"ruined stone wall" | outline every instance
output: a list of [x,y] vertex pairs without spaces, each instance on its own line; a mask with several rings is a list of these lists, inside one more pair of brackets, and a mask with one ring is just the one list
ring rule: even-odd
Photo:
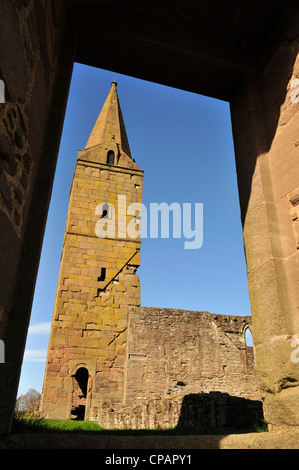
[[183,396],[196,393],[206,393],[212,391],[224,392],[232,395],[256,400],[260,399],[257,372],[252,366],[252,353],[245,343],[245,328],[251,324],[251,317],[243,317],[211,314],[207,312],[200,312],[161,308],[146,308],[142,307],[133,309],[130,313],[127,353],[125,404],[136,404],[139,400],[152,399],[163,399],[168,396]]
[[245,344],[245,329],[251,326],[251,317],[219,315],[203,312],[187,311],[174,309],[135,307],[129,313],[127,344],[127,355],[124,398],[123,403],[111,403],[98,396],[98,403],[94,400],[87,419],[98,421],[103,428],[137,429],[172,428],[177,426],[206,429],[210,428],[214,429],[233,426],[248,427],[256,425],[257,416],[262,422],[262,413],[257,372],[254,363],[253,348]]
[[250,400],[239,397],[233,397],[228,394],[217,392],[208,392],[210,393],[193,394],[169,397],[162,399],[151,399],[140,401],[133,405],[126,405],[102,403],[92,410],[89,419],[98,422],[104,429],[154,429],[185,428],[194,429],[206,432],[228,428],[238,429],[253,429],[264,424],[262,406],[262,402],[257,400]]

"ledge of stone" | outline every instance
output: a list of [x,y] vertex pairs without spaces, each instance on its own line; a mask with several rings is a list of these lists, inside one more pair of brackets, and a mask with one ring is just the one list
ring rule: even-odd
[[299,449],[299,433],[256,433],[221,435],[167,436],[114,436],[104,435],[100,436],[82,435],[58,434],[50,434],[46,435],[40,434],[12,435],[0,438],[0,449],[84,449],[119,450],[132,449],[136,450],[159,449],[161,450],[166,449],[170,450],[177,449],[195,450],[208,449]]

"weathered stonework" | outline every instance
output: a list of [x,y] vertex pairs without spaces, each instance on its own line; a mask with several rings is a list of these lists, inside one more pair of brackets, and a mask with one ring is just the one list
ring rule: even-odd
[[[98,398],[104,396],[109,400],[118,402],[122,401],[124,384],[125,350],[128,323],[128,312],[131,307],[140,305],[140,286],[136,271],[140,263],[140,238],[132,239],[128,237],[121,224],[123,217],[125,230],[132,217],[127,215],[125,206],[135,202],[141,202],[143,173],[131,158],[118,101],[115,82],[113,83],[105,104],[84,151],[79,152],[71,191],[56,299],[52,324],[44,384],[42,410],[44,416],[54,418],[68,418],[73,414],[78,412],[79,400],[73,400],[73,392],[77,387],[76,373],[80,368],[88,371],[87,391],[81,401],[81,406],[89,409]],[[101,239],[95,234],[98,221],[102,221],[107,236]],[[114,164],[107,164],[108,153],[114,151]],[[118,212],[115,218],[115,231],[113,208]],[[119,200],[118,196],[125,197],[127,201]]]
[[[31,309],[34,288],[54,176],[56,157],[59,146],[59,137],[63,123],[66,95],[62,98],[69,86],[73,61],[73,47],[68,48],[65,34],[67,21],[66,4],[60,0],[46,1],[27,0],[23,1],[9,1],[5,0],[0,2],[0,29],[1,33],[0,50],[0,79],[4,82],[5,93],[4,100],[0,104],[0,224],[1,228],[0,289],[0,337],[5,345],[5,362],[0,369],[0,434],[8,432],[12,422]],[[73,35],[67,34],[70,41]]]
[[[21,238],[27,199],[29,195],[30,181],[33,175],[33,170],[38,171],[35,164],[41,129],[34,134],[30,126],[38,113],[41,127],[46,125],[47,110],[51,100],[54,87],[55,71],[58,65],[58,44],[61,38],[52,31],[58,31],[58,18],[63,10],[57,1],[51,2],[40,2],[39,8],[35,9],[36,1],[30,0],[23,4],[19,2],[2,2],[0,9],[2,37],[0,47],[1,60],[0,69],[0,77],[5,83],[5,98],[4,103],[1,107],[0,128],[0,210],[6,214],[17,236]],[[40,100],[38,108],[31,106],[36,99]],[[10,62],[13,55],[15,61],[13,65],[7,66]],[[6,22],[9,17],[10,23]]]
[[102,427],[108,429],[118,428],[125,429],[133,428],[146,429],[184,427],[199,428],[203,430],[229,427],[250,428],[263,422],[262,404],[260,397],[257,372],[254,362],[253,347],[246,346],[245,337],[246,328],[251,327],[251,317],[217,315],[206,312],[199,312],[169,309],[136,307],[129,312],[124,398],[122,403],[110,402],[100,397],[98,403],[94,401],[88,415],[88,419],[97,420]]
[[245,343],[245,329],[251,326],[251,318],[247,316],[241,317],[235,316],[217,315],[206,312],[200,312],[171,309],[149,308],[141,307],[130,310],[127,353],[125,403],[133,404],[143,399],[161,399],[168,396],[183,396],[195,393],[205,393],[216,391],[255,400],[260,399],[257,374],[254,364],[247,362],[252,360],[251,349]]
[[293,191],[289,199],[291,206],[291,211],[290,209],[291,216],[293,223],[294,236],[296,241],[296,245],[297,251],[299,248],[299,189]]
[[[292,341],[298,338],[299,330],[298,308],[299,304],[299,284],[298,265],[299,258],[297,228],[297,206],[299,164],[297,143],[298,139],[299,113],[298,86],[299,69],[298,40],[294,35],[294,31],[292,27],[286,32],[285,41],[278,46],[264,69],[258,76],[248,81],[239,88],[231,104],[233,128],[243,229],[252,320],[252,331],[255,344],[256,360],[266,420],[270,427],[291,429],[299,424],[299,371],[298,364],[291,361]],[[252,175],[249,185],[248,174]]]
[[264,424],[262,408],[262,402],[258,400],[250,400],[219,392],[212,392],[208,393],[192,394],[182,396],[172,396],[162,399],[153,399],[139,400],[136,404],[127,405],[100,403],[91,410],[89,419],[98,421],[101,426],[106,429],[162,429],[177,428],[197,430],[208,433],[212,430],[222,430],[227,429],[240,430],[253,429]]

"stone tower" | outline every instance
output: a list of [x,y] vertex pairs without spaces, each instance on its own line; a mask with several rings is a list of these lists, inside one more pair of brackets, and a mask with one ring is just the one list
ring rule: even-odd
[[84,150],[79,151],[70,196],[58,284],[48,351],[42,397],[42,412],[44,417],[56,419],[67,419],[71,417],[88,418],[93,408],[100,402],[121,403],[124,399],[124,376],[126,352],[128,312],[131,307],[140,305],[140,285],[136,271],[140,263],[140,214],[131,203],[141,204],[143,173],[132,158],[116,88],[116,82],[112,82],[110,91]]

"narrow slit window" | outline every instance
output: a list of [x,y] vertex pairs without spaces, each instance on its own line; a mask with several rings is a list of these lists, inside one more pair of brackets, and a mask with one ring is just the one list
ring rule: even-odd
[[106,268],[101,268],[101,273],[99,277],[98,276],[98,281],[101,282],[105,280],[106,276]]

